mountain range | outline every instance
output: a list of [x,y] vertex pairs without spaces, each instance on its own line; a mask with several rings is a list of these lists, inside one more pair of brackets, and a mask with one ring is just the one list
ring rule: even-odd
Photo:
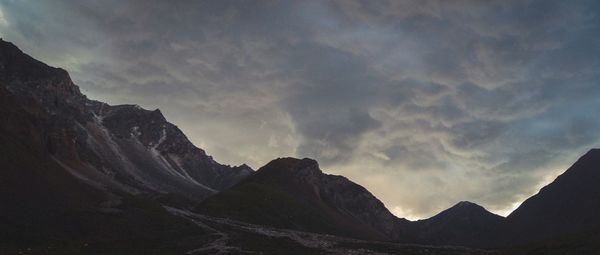
[[159,110],[147,110],[135,105],[111,105],[86,98],[63,69],[51,67],[28,56],[11,43],[0,39],[0,206],[0,254],[196,254],[285,253],[308,254],[388,253],[395,254],[546,254],[575,251],[579,254],[597,254],[600,249],[600,149],[591,149],[563,174],[526,201],[507,217],[498,216],[473,203],[464,201],[428,219],[413,221],[396,217],[368,190],[344,177],[324,173],[314,159],[277,158],[256,171],[245,165],[231,166],[218,163],[203,150],[194,146],[178,127],[168,122]]

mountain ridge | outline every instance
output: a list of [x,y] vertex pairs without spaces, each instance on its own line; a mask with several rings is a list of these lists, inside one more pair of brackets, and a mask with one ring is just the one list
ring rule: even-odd
[[[506,218],[494,214],[474,203],[463,201],[428,219],[412,221],[396,217],[368,190],[344,177],[324,173],[314,159],[278,158],[255,171],[246,165],[232,167],[218,163],[203,150],[193,145],[176,125],[168,122],[160,110],[146,110],[136,105],[112,105],[88,99],[63,69],[51,67],[28,56],[11,43],[0,39],[0,154],[4,155],[0,160],[0,204],[7,209],[0,211],[0,224],[14,234],[0,233],[0,243],[25,245],[32,240],[44,244],[48,242],[77,242],[92,241],[98,243],[136,239],[142,244],[161,245],[151,241],[158,236],[174,243],[188,243],[190,236],[202,236],[201,240],[210,240],[215,230],[200,224],[202,217],[191,222],[174,214],[164,207],[174,208],[189,215],[197,212],[285,229],[343,236],[378,241],[368,244],[376,246],[382,242],[417,243],[423,245],[455,245],[485,248],[496,248],[535,243],[543,247],[554,242],[572,244],[571,235],[593,244],[600,231],[600,221],[596,215],[600,212],[600,149],[591,149],[561,175],[523,203]],[[236,228],[226,220],[218,221],[227,228]],[[250,238],[244,230],[236,230],[243,238]],[[188,241],[173,240],[176,236]],[[41,207],[46,215],[39,213]]]
[[[250,222],[285,228],[297,228],[301,230],[322,233],[337,234],[355,237],[379,240],[398,239],[401,235],[396,228],[399,224],[408,223],[406,219],[400,219],[390,213],[381,202],[363,187],[354,183],[343,177],[323,173],[316,161],[311,159],[280,158],[272,161],[259,169],[252,175],[231,188],[208,198],[197,208],[202,212],[234,218]],[[292,209],[284,207],[288,204]],[[348,226],[348,222],[354,223]]]
[[49,154],[65,168],[76,170],[75,175],[91,184],[130,193],[153,193],[158,195],[172,193],[187,199],[198,200],[219,190],[227,188],[251,173],[252,169],[246,166],[232,167],[220,164],[202,150],[194,146],[176,126],[168,122],[159,110],[149,111],[135,105],[120,105],[112,106],[101,102],[88,99],[73,82],[65,70],[49,66],[30,57],[12,43],[0,40],[0,80],[8,93],[22,101],[33,103],[37,107],[23,107],[38,116],[47,115],[44,125],[48,126],[43,133],[44,138],[40,147],[45,148]]

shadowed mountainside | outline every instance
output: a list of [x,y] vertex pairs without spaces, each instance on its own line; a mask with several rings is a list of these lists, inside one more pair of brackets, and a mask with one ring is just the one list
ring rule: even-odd
[[424,220],[420,220],[414,223],[417,229],[416,234],[416,242],[441,245],[450,244],[471,247],[490,247],[494,245],[500,236],[498,232],[501,228],[505,220],[504,217],[491,213],[484,208],[476,204],[466,201],[462,201],[450,208],[430,218]]
[[393,240],[403,236],[404,225],[408,225],[409,221],[397,218],[388,211],[382,203],[363,187],[352,182],[344,177],[324,174],[320,169],[316,161],[309,159],[281,158],[272,161],[260,169],[253,175],[231,188],[207,199],[197,209],[203,212],[217,216],[232,218],[253,223],[312,232],[333,234],[365,239],[386,240]]
[[510,244],[521,244],[549,239],[563,238],[569,235],[575,235],[587,232],[597,232],[600,228],[600,179],[600,149],[592,149],[574,163],[570,168],[548,185],[544,187],[535,195],[525,201],[513,212],[507,218],[508,237],[506,241]]

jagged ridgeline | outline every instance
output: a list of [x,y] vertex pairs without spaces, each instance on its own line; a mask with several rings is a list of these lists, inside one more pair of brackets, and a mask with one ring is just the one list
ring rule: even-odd
[[203,150],[194,146],[176,126],[168,122],[159,110],[147,110],[135,105],[112,105],[88,99],[71,80],[66,70],[51,67],[28,56],[11,43],[0,40],[0,206],[0,254],[290,254],[497,254],[566,254],[598,254],[600,245],[600,150],[591,150],[552,183],[527,200],[508,217],[498,216],[473,203],[461,202],[429,219],[410,221],[395,216],[368,190],[344,177],[325,174],[313,159],[279,158],[255,171],[245,165],[234,167],[218,163]]
[[72,81],[65,70],[48,66],[26,55],[14,45],[2,40],[0,44],[0,181],[0,200],[2,207],[0,215],[2,247],[35,247],[53,243],[47,247],[64,246],[61,251],[77,250],[83,243],[127,241],[121,245],[142,248],[160,246],[170,240],[204,232],[183,219],[170,215],[161,205],[192,207],[205,198],[236,183],[254,171],[245,165],[233,167],[217,163],[201,149],[194,146],[176,126],[166,121],[159,110],[149,111],[134,105],[113,106],[86,98]]
[[72,81],[66,71],[48,66],[26,55],[10,43],[2,41],[1,59],[3,64],[0,75],[4,89],[18,100],[17,105],[22,105],[23,109],[37,115],[43,127],[38,147],[46,150],[53,161],[92,185],[108,187],[112,190],[132,193],[179,194],[191,199],[201,199],[215,192],[227,188],[253,172],[248,166],[231,167],[217,163],[201,149],[194,146],[176,126],[166,121],[160,110],[149,111],[135,105],[121,105],[113,106],[86,98]]

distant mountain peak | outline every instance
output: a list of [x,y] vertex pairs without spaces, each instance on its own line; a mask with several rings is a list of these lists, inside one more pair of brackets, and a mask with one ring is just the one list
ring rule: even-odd
[[459,217],[459,218],[466,217],[482,217],[503,218],[488,211],[483,207],[475,203],[467,201],[462,201],[445,210],[429,219],[445,219]]
[[459,202],[450,208],[450,209],[454,208],[455,209],[459,209],[478,210],[485,210],[485,208],[475,203],[468,201],[461,201]]
[[239,169],[246,171],[250,173],[254,172],[254,169],[246,164],[245,163],[237,166],[235,166],[232,168]]
[[425,243],[446,244],[453,244],[469,246],[487,246],[494,242],[496,238],[496,233],[499,227],[505,219],[504,217],[494,214],[488,211],[483,207],[477,204],[467,201],[462,201],[428,219],[417,221],[420,234],[419,235]]

